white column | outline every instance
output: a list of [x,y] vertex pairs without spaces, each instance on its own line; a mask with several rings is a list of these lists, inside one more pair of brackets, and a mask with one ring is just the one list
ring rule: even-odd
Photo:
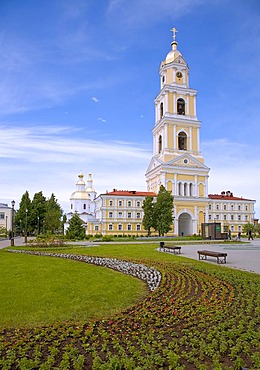
[[177,144],[176,129],[176,125],[174,125],[173,130],[173,136],[174,134],[173,140],[173,144],[174,148],[172,149],[176,150],[177,148]]
[[192,127],[189,127],[189,131],[190,141],[190,146],[189,150],[192,151]]
[[195,175],[195,179],[194,190],[194,196],[198,197],[198,177],[199,176]]
[[194,101],[193,99],[194,103],[194,108],[193,106],[194,110],[194,114],[195,118],[197,114],[196,111],[196,95],[194,95]]
[[199,129],[197,129],[197,147],[198,145],[197,149],[199,153],[200,151],[200,140]]

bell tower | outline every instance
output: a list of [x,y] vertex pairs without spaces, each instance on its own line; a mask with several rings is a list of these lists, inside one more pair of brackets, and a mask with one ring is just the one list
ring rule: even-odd
[[[155,100],[155,124],[153,130],[153,156],[146,173],[147,190],[158,193],[161,184],[172,193],[176,205],[175,210],[177,218],[184,213],[189,214],[192,220],[198,220],[198,202],[203,205],[201,219],[206,211],[204,204],[206,204],[208,195],[208,177],[209,169],[204,163],[204,159],[200,151],[200,130],[201,122],[197,119],[196,105],[197,91],[189,87],[189,67],[178,48],[176,37],[177,30],[173,27],[173,39],[171,43],[171,49],[163,62],[161,62],[159,70],[160,82],[160,90]],[[195,226],[196,222],[192,225],[184,227],[186,233],[198,233]]]

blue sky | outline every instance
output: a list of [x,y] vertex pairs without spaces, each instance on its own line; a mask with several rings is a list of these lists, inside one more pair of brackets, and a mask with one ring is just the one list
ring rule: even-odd
[[27,189],[31,196],[41,190],[48,198],[53,191],[66,212],[70,195],[75,189],[78,174],[82,171],[86,175],[92,172],[95,190],[99,193],[115,188],[120,189],[146,190],[145,173],[152,155],[152,129],[154,125],[154,99],[159,91],[159,66],[171,48],[172,35],[170,30],[174,25],[178,30],[177,37],[178,47],[190,68],[190,87],[198,90],[197,107],[198,118],[202,121],[201,130],[201,149],[206,163],[210,168],[209,193],[219,193],[223,190],[231,190],[235,195],[257,200],[256,216],[260,217],[260,135],[259,131],[260,109],[260,2],[256,0],[104,0],[0,0],[0,13],[0,202],[20,201],[22,195]]

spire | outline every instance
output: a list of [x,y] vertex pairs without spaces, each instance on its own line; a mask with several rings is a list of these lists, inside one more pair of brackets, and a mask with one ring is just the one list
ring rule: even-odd
[[171,43],[172,48],[168,54],[167,55],[164,64],[166,63],[167,64],[172,62],[176,60],[177,58],[177,57],[181,56],[181,54],[179,50],[177,48],[178,42],[177,44],[176,37],[176,33],[178,32],[176,28],[174,26],[171,30],[171,31],[173,34],[173,41]]
[[171,31],[173,34],[173,40],[171,44],[172,48],[172,50],[176,50],[177,48],[178,42],[177,44],[176,38],[176,34],[178,31],[174,26],[171,30]]

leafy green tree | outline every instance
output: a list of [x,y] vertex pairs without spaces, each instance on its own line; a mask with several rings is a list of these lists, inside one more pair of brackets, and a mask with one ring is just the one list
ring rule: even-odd
[[162,236],[171,230],[172,226],[173,216],[173,206],[174,208],[173,201],[174,199],[170,192],[166,190],[164,186],[162,184],[159,191],[159,192],[157,196],[157,200],[154,206],[154,227],[158,232],[160,237],[161,236]]
[[64,226],[67,221],[67,217],[65,213],[62,217],[61,225],[62,231],[63,236],[64,234]]
[[260,224],[256,224],[255,226],[254,224],[254,230],[255,232],[259,237],[260,233]]
[[144,229],[147,230],[147,233],[149,237],[151,234],[151,228],[155,227],[154,226],[154,201],[152,196],[147,196],[144,201],[142,208],[143,208],[144,214],[142,222]]
[[0,227],[0,236],[2,237],[7,235],[7,231],[5,227],[1,226]]
[[61,224],[62,210],[56,199],[54,194],[52,192],[50,199],[46,201],[45,215],[43,220],[44,224],[44,232],[50,232],[53,234],[59,231],[61,227]]
[[39,192],[34,194],[34,196],[31,205],[31,210],[30,215],[28,215],[30,221],[30,225],[32,226],[34,232],[38,234],[40,233],[43,227],[43,220],[45,219],[46,209],[46,198],[47,197],[43,196],[42,191]]
[[83,222],[77,214],[74,214],[70,220],[69,221],[69,226],[66,233],[66,237],[69,239],[77,239],[81,240],[84,239],[85,235],[85,229],[83,225]]
[[22,196],[19,206],[19,208],[17,212],[16,213],[15,219],[16,229],[20,229],[20,234],[21,232],[24,236],[26,231],[26,227],[27,227],[27,231],[32,231],[33,228],[30,222],[31,206],[31,202],[30,198],[29,193],[27,190]]
[[247,224],[246,222],[245,226],[244,224],[242,230],[244,234],[248,234],[250,230],[254,231],[254,225],[248,222]]

